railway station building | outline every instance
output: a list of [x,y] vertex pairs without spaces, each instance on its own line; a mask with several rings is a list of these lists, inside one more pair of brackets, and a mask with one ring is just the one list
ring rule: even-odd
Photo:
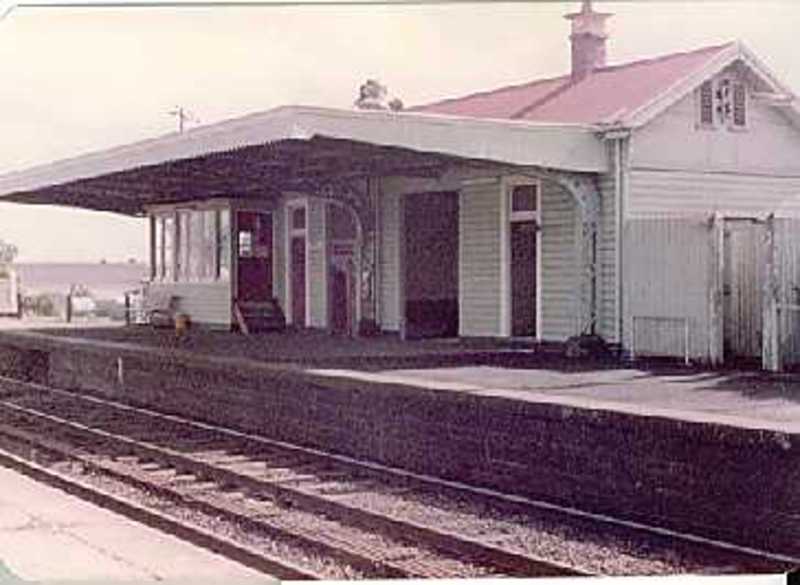
[[795,290],[800,281],[796,219],[800,210],[800,115],[792,92],[743,44],[736,42],[617,65],[606,64],[606,18],[586,1],[570,18],[572,69],[565,75],[396,111],[289,106],[0,176],[0,196],[7,201],[74,206],[148,217],[151,236],[151,294],[173,295],[194,323],[223,328],[254,326],[265,303],[275,298],[290,325],[357,335],[386,331],[406,338],[440,336],[523,338],[538,342],[559,342],[589,334],[634,353],[652,353],[715,363],[747,357],[775,370],[800,355]]

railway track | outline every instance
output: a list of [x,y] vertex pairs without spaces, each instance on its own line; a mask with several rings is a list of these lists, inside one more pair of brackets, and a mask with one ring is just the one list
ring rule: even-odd
[[[0,446],[13,453],[0,458],[19,468],[36,461],[27,472],[57,483],[78,482],[77,492],[222,553],[262,571],[284,579],[355,578],[533,576],[587,575],[626,572],[762,572],[788,569],[798,561],[780,555],[663,533],[651,532],[620,522],[598,527],[598,518],[541,518],[565,513],[479,490],[465,490],[455,485],[276,441],[86,395],[0,377]],[[618,548],[608,553],[612,567],[582,556],[597,547],[590,535],[616,539]],[[570,551],[544,554],[560,539]],[[553,528],[557,522],[567,523],[566,537]],[[588,533],[589,546],[570,534]],[[649,558],[636,558],[637,547],[647,550]]]

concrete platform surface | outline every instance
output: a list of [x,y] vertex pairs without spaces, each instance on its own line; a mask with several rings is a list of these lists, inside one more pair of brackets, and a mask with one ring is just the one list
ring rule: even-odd
[[0,467],[0,584],[34,581],[41,583],[72,582],[80,583],[129,584],[157,582],[164,583],[191,583],[262,584],[275,582],[256,571],[172,536],[140,524],[50,487],[4,467]]
[[580,408],[614,411],[643,416],[656,416],[692,422],[715,423],[750,429],[760,429],[800,435],[800,389],[795,376],[783,383],[780,377],[755,373],[703,372],[675,369],[664,373],[635,369],[604,369],[573,371],[543,368],[530,369],[484,366],[472,366],[366,372],[341,369],[314,369],[314,373],[380,383],[400,384],[536,402],[555,403]]

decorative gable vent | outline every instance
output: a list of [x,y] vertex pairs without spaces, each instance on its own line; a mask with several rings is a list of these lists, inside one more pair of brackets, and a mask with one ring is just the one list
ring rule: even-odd
[[746,107],[746,91],[744,83],[735,83],[733,87],[733,125],[737,127],[745,127],[747,122]]
[[699,121],[701,126],[713,126],[714,120],[714,98],[713,85],[711,81],[705,81],[700,88]]
[[745,83],[728,78],[722,78],[715,81],[705,81],[698,90],[698,127],[705,128],[725,127],[732,128],[745,128],[747,124],[747,95]]

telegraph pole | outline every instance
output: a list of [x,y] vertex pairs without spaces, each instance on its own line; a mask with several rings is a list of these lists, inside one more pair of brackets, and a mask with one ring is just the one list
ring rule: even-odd
[[178,121],[178,132],[183,134],[185,127],[185,122],[195,120],[193,114],[181,106],[177,106],[169,112],[169,114],[176,117]]

